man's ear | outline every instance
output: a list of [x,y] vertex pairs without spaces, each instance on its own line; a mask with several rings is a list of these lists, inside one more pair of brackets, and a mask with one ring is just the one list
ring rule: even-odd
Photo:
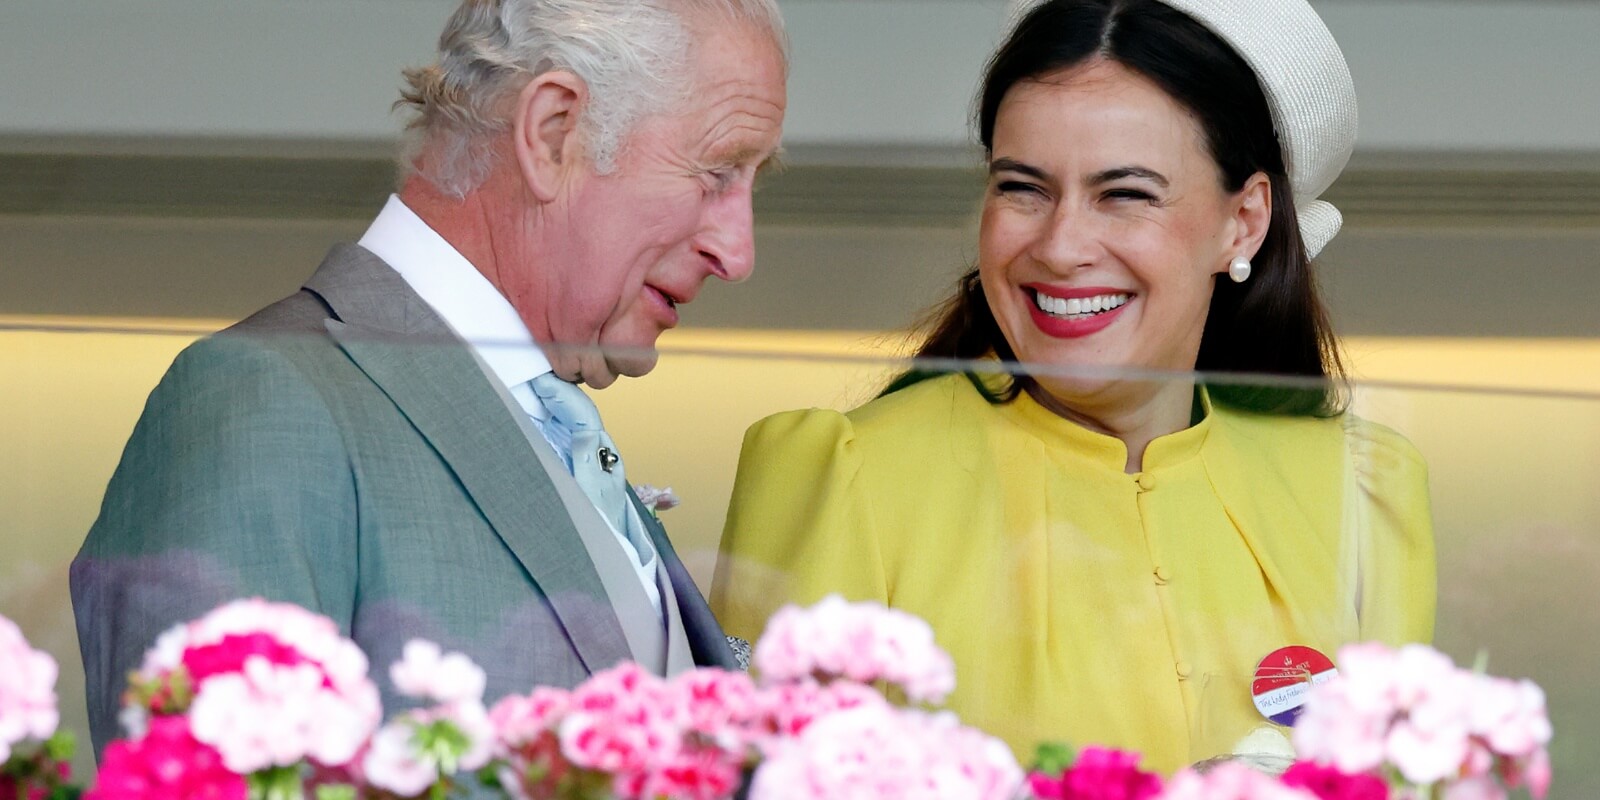
[[1265,173],[1257,172],[1248,179],[1242,189],[1236,196],[1234,209],[1235,235],[1229,251],[1253,261],[1270,228],[1273,202],[1270,179]]
[[515,153],[524,182],[538,201],[549,202],[555,198],[565,174],[577,162],[581,147],[579,123],[588,98],[586,84],[575,74],[565,71],[550,71],[535,77],[520,91],[512,121]]

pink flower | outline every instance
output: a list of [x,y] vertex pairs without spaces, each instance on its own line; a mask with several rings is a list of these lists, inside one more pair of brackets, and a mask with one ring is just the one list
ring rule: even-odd
[[754,650],[753,665],[765,683],[787,683],[814,677],[823,680],[842,678],[862,683],[884,681],[900,688],[912,702],[939,703],[955,687],[954,665],[947,653],[937,646],[930,625],[916,616],[873,603],[848,603],[835,594],[806,609],[788,606],[774,614]]
[[1496,754],[1517,758],[1531,756],[1548,744],[1552,736],[1552,728],[1547,715],[1544,692],[1530,681],[1513,681],[1478,675],[1471,698],[1469,723],[1473,733],[1484,738]]
[[489,713],[498,746],[497,752],[503,756],[534,742],[542,736],[553,731],[560,718],[565,714],[569,704],[569,695],[566,691],[540,686],[528,695],[507,695],[496,703]]
[[763,709],[759,690],[746,674],[710,668],[702,668],[683,673],[672,680],[668,686],[674,716],[688,733],[696,734],[724,750],[743,752],[755,737]]
[[426,640],[414,639],[404,645],[402,659],[391,666],[390,675],[395,687],[402,695],[444,703],[461,701],[482,702],[486,681],[485,672],[467,656],[457,652],[443,653],[439,645]]
[[681,741],[681,732],[670,716],[671,699],[665,682],[632,663],[626,663],[595,675],[571,692],[568,712],[558,725],[558,733],[563,755],[576,766],[612,774],[636,773],[674,757]]
[[1187,770],[1178,773],[1159,796],[1158,800],[1318,800],[1315,796],[1304,790],[1287,786],[1275,779],[1235,762],[1228,762],[1205,774]]
[[938,797],[944,800],[1009,800],[1022,785],[1022,773],[1006,745],[977,731],[960,726],[951,715],[899,710],[885,704],[864,706],[823,716],[809,725],[800,737],[782,743],[770,758],[758,768],[751,787],[750,800],[816,800]]
[[1445,784],[1439,800],[1506,800],[1508,793],[1496,780],[1488,776],[1472,776]]
[[616,789],[619,797],[640,800],[654,800],[658,798],[671,798],[675,800],[714,800],[731,797],[739,788],[742,775],[742,762],[717,748],[696,747],[678,750],[675,755],[643,772],[623,776]]
[[1460,773],[1470,751],[1470,743],[1465,726],[1454,723],[1440,724],[1430,728],[1406,720],[1393,725],[1386,741],[1388,759],[1408,781],[1418,784],[1431,784]]
[[166,800],[171,797],[189,800],[245,800],[248,791],[245,780],[225,767],[218,753],[191,735],[186,719],[179,715],[152,719],[147,735],[140,740],[114,742],[108,746],[101,760],[95,785],[85,795],[86,800]]
[[817,719],[832,713],[865,706],[887,706],[887,702],[880,693],[868,686],[848,681],[838,681],[824,686],[811,680],[771,687],[761,690],[756,700],[759,712],[757,724],[758,744],[799,736]]
[[655,513],[667,511],[680,505],[680,501],[671,487],[659,488],[646,484],[642,484],[635,487],[635,492],[643,506]]
[[1281,777],[1283,785],[1304,789],[1320,800],[1389,800],[1390,795],[1387,784],[1374,774],[1350,774],[1333,767],[1306,761],[1294,763]]
[[1407,781],[1425,787],[1452,780],[1462,785],[1457,794],[1484,791],[1475,779],[1500,774],[1507,785],[1518,785],[1524,764],[1532,766],[1552,737],[1543,692],[1529,681],[1515,682],[1476,674],[1456,668],[1444,655],[1423,645],[1409,645],[1393,651],[1377,643],[1347,647],[1340,651],[1340,675],[1311,691],[1307,707],[1293,733],[1297,750],[1303,758],[1330,764],[1347,773],[1367,773],[1386,765],[1396,768]]
[[[135,682],[162,687],[151,707],[158,713],[188,713],[193,736],[218,750],[227,766],[242,775],[273,766],[288,766],[308,758],[324,766],[339,767],[349,763],[375,730],[382,716],[377,688],[367,675],[367,659],[355,644],[341,635],[333,621],[295,606],[256,599],[227,603],[201,618],[165,632],[146,655]],[[191,704],[169,706],[167,692],[179,671],[186,673],[194,693]]]
[[1513,780],[1508,782],[1513,786],[1525,784],[1528,788],[1531,795],[1538,800],[1543,800],[1547,795],[1552,779],[1552,770],[1549,756],[1547,750],[1541,749],[1530,756],[1526,763],[1521,766],[1521,780]]
[[1028,782],[1034,796],[1043,800],[1147,800],[1159,794],[1162,785],[1158,775],[1138,770],[1139,753],[1090,746],[1082,750],[1070,768],[1058,777],[1036,773],[1029,776]]
[[0,615],[0,765],[9,759],[13,746],[25,740],[46,740],[53,734],[59,722],[59,715],[54,687],[58,674],[58,666],[49,655],[30,647],[17,625]]

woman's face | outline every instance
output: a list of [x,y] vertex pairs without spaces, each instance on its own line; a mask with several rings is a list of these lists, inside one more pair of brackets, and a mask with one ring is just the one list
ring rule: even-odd
[[[1253,257],[1270,218],[1270,187],[1259,173],[1238,193],[1226,191],[1197,119],[1151,81],[1119,64],[1098,60],[1037,80],[1018,83],[1007,92],[998,110],[980,234],[979,268],[988,303],[1019,360],[1042,365],[1187,371],[1194,369],[1215,278],[1235,256]],[[1097,369],[1087,376],[1039,376],[1040,385],[1063,402],[1093,396],[1117,385]]]

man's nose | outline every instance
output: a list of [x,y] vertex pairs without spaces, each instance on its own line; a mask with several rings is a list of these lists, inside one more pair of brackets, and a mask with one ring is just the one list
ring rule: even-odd
[[745,184],[727,192],[709,208],[704,228],[696,241],[696,248],[709,264],[712,274],[726,281],[739,283],[750,276],[754,266],[754,230],[752,185]]

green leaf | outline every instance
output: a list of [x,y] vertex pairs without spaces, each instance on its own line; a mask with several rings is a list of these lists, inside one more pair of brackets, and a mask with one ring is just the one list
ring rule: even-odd
[[58,761],[70,761],[76,749],[76,740],[72,733],[66,730],[59,730],[44,743],[45,751],[51,759]]
[[1045,742],[1037,746],[1031,770],[1053,776],[1061,774],[1071,767],[1076,759],[1076,752],[1070,745],[1060,742]]
[[249,794],[250,800],[305,800],[305,793],[298,766],[274,767],[258,771],[248,776]]
[[503,789],[498,772],[499,763],[501,762],[495,761],[477,771],[477,779],[482,787],[498,790]]
[[316,787],[314,796],[315,800],[357,800],[358,795],[354,786],[349,784],[324,784]]

